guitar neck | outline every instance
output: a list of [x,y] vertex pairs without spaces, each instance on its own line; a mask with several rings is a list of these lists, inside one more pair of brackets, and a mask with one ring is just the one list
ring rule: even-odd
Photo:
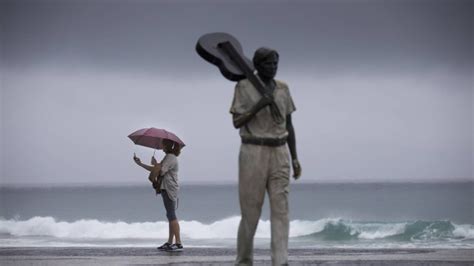
[[243,58],[235,48],[230,42],[226,41],[226,42],[219,43],[219,47],[230,57],[233,62],[237,64],[237,65],[242,71],[247,78],[261,94],[264,94],[266,90],[265,91],[265,86],[261,80],[254,74],[252,69]]

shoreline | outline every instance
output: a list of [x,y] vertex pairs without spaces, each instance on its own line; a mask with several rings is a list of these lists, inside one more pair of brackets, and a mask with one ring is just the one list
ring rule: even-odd
[[[113,183],[109,182],[95,182],[97,183],[83,182],[55,183],[4,183],[0,184],[0,189],[29,189],[80,188],[123,188],[138,187],[140,188],[145,187],[149,188],[151,184],[144,182],[131,182],[125,181],[123,182],[117,182]],[[465,184],[474,185],[474,180],[470,179],[446,180],[424,180],[412,181],[408,180],[392,181],[364,180],[357,182],[349,179],[347,180],[342,180],[334,181],[328,180],[324,181],[318,180],[300,180],[291,184],[296,186],[303,185],[382,185],[430,185]],[[233,180],[217,182],[214,180],[208,180],[206,181],[184,181],[180,184],[183,186],[238,186],[238,181]]]
[[[233,265],[236,253],[235,249],[223,248],[187,248],[182,252],[171,253],[158,251],[154,247],[146,248],[109,248],[105,247],[89,248],[65,247],[0,247],[0,259],[1,265],[92,265],[164,265],[168,264],[175,265]],[[344,249],[327,248],[323,249],[289,249],[289,265],[415,265],[474,265],[474,249]],[[271,261],[269,249],[254,249],[254,265],[268,265]]]

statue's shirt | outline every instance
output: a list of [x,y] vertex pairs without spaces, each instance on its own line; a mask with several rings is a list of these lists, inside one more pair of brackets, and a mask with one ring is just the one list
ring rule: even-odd
[[[275,80],[276,86],[273,92],[274,101],[278,107],[280,112],[284,117],[284,121],[277,125],[272,116],[269,105],[263,108],[245,125],[240,128],[240,136],[247,137],[272,138],[285,138],[288,136],[288,132],[286,128],[286,116],[296,110],[294,103],[290,94],[288,86],[283,82]],[[251,83],[248,79],[245,79],[240,81],[236,84],[233,101],[230,110],[231,114],[243,114],[249,111],[262,97],[256,88]]]

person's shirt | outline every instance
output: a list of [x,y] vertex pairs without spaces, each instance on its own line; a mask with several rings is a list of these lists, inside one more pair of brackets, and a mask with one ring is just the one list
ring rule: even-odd
[[161,167],[160,174],[163,178],[161,189],[167,190],[166,191],[171,200],[175,201],[177,200],[179,187],[178,182],[178,163],[177,156],[171,153],[167,153],[161,162]]
[[[275,80],[276,86],[273,92],[274,100],[280,112],[284,118],[283,122],[277,125],[272,116],[269,105],[263,108],[245,125],[240,128],[240,136],[245,137],[274,138],[285,138],[289,135],[286,126],[286,116],[292,113],[296,109],[288,88],[287,84],[281,81]],[[243,79],[236,84],[233,101],[230,109],[230,113],[235,114],[243,114],[251,109],[262,97],[258,90],[254,87],[248,79]]]

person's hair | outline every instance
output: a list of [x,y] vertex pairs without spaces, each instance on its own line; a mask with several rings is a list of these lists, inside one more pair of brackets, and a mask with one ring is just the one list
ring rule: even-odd
[[163,145],[163,149],[165,152],[166,153],[171,153],[175,155],[175,156],[179,156],[181,151],[181,146],[177,143],[173,141],[166,139],[164,139],[162,143]]
[[175,142],[172,149],[172,153],[176,156],[179,156],[181,152],[181,146],[177,143]]
[[256,66],[260,64],[262,62],[266,60],[269,56],[274,55],[276,55],[278,59],[279,57],[279,55],[277,51],[270,48],[264,47],[260,47],[262,48],[257,49],[254,54],[253,61],[254,66]]

